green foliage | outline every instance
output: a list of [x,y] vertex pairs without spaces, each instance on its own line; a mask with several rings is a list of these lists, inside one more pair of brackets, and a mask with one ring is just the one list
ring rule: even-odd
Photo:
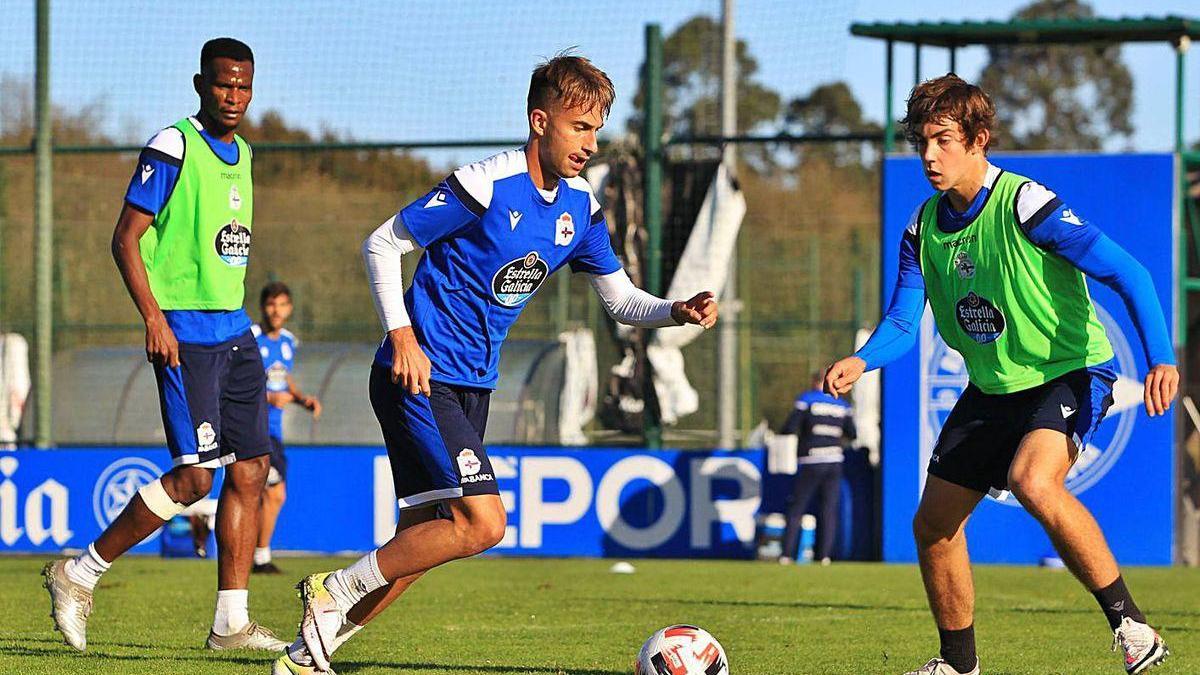
[[[787,104],[784,120],[790,130],[799,134],[840,134],[861,133],[882,134],[882,125],[864,118],[863,111],[848,85],[843,80],[817,86],[805,96],[795,98]],[[861,143],[817,144],[819,145],[796,149],[806,157],[817,158],[842,166],[863,164],[863,147]]]
[[[1114,45],[1080,46],[998,45],[989,47],[989,61],[978,83],[988,92],[997,108],[999,147],[1020,150],[1066,149],[1071,150],[1099,150],[1107,137],[1132,135],[1133,128],[1130,119],[1133,92],[1132,75],[1121,59],[1121,47]],[[1092,7],[1081,0],[1037,0],[1014,13],[1014,19],[1052,19],[1085,18],[1095,16]]]
[[[664,40],[663,51],[664,106],[666,119],[664,127],[671,135],[719,135],[721,130],[720,101],[721,61],[721,23],[711,17],[699,14],[685,22]],[[739,38],[736,42],[738,118],[737,131],[742,132],[750,131],[763,124],[776,121],[781,109],[781,95],[755,80],[759,62],[750,54],[749,45]],[[639,74],[639,89],[634,101],[635,110],[641,111],[643,98],[641,82],[645,74],[644,63]],[[633,131],[641,131],[641,117],[638,111],[628,124]]]

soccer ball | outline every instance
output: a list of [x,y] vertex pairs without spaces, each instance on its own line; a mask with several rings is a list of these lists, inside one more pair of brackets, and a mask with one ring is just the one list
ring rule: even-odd
[[728,662],[723,648],[713,636],[699,627],[688,625],[676,625],[657,630],[642,646],[635,665],[635,675],[729,675]]

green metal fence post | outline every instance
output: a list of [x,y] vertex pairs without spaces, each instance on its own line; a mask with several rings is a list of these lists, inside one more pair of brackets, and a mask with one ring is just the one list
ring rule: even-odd
[[1185,35],[1175,42],[1176,56],[1175,118],[1175,153],[1184,152],[1184,116],[1185,68],[1185,59],[1191,40]]
[[914,87],[921,83],[922,53],[922,46],[920,42],[914,42],[914,68],[913,83]]
[[35,312],[33,385],[35,394],[35,445],[41,449],[51,446],[51,373],[53,317],[52,276],[53,269],[52,154],[52,124],[49,88],[49,32],[50,13],[49,0],[37,0],[36,9],[35,137],[34,270],[34,308]]
[[[646,269],[645,279],[647,291],[655,295],[661,295],[662,186],[663,170],[663,118],[662,33],[659,24],[647,24],[645,31],[645,61],[643,135],[644,175],[643,214],[647,236]],[[644,394],[643,433],[645,445],[650,448],[661,447],[661,425],[657,412],[657,406],[650,403],[654,400],[653,382],[647,362]]]
[[894,151],[893,78],[894,45],[892,40],[886,40],[886,67],[885,86],[885,110],[884,141],[883,148],[885,154]]

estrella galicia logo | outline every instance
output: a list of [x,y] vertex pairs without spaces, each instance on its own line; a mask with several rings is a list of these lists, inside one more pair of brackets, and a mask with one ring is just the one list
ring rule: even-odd
[[140,488],[154,481],[161,473],[159,467],[149,460],[138,457],[125,457],[115,461],[103,470],[96,482],[93,493],[93,506],[95,519],[101,529],[106,529],[124,509]]
[[532,251],[522,257],[512,260],[501,267],[495,274],[492,281],[492,290],[495,298],[502,306],[515,307],[525,302],[534,294],[549,275],[549,265],[539,257],[537,251]]
[[[1100,481],[1116,464],[1132,437],[1143,395],[1135,359],[1129,340],[1114,319],[1099,303],[1094,303],[1095,310],[1113,348],[1118,379],[1114,387],[1114,404],[1109,408],[1104,421],[1087,440],[1066,478],[1065,485],[1070,492],[1079,495]],[[931,454],[936,440],[959,397],[968,384],[968,375],[961,355],[949,347],[937,332],[932,320],[927,317],[923,322],[920,352],[922,361],[921,383],[922,387],[920,428],[922,467],[925,459],[936,462],[937,458]],[[1009,506],[1021,506],[1010,493],[992,491],[988,499]]]
[[219,230],[214,241],[215,250],[222,261],[231,266],[238,267],[245,267],[248,263],[251,241],[251,230],[234,218]]
[[956,317],[961,327],[966,334],[979,344],[985,344],[993,342],[1002,334],[1005,328],[1005,319],[1000,310],[987,300],[972,291],[965,297],[958,301],[955,310]]

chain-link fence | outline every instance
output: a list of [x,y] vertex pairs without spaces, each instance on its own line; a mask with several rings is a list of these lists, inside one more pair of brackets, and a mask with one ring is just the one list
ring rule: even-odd
[[[295,295],[294,331],[307,343],[372,343],[380,336],[358,253],[363,236],[457,165],[491,154],[525,137],[524,105],[529,73],[538,61],[572,46],[604,68],[616,83],[618,98],[603,137],[614,147],[638,148],[644,24],[663,25],[669,164],[716,157],[718,143],[683,141],[719,134],[720,2],[676,0],[665,3],[620,2],[550,9],[534,2],[489,4],[261,2],[225,16],[185,3],[51,3],[51,98],[54,118],[53,209],[55,354],[101,347],[141,348],[143,330],[109,254],[110,235],[140,147],[156,130],[196,110],[191,81],[204,39],[227,34],[248,42],[256,53],[255,98],[242,134],[255,148],[255,239],[247,280],[247,309],[256,317],[257,288],[270,279],[287,281]],[[748,202],[737,253],[739,362],[738,423],[743,434],[764,417],[778,424],[813,369],[851,348],[855,329],[878,316],[878,152],[873,141],[856,140],[839,143],[757,142],[739,144],[738,180]],[[746,3],[738,8],[739,134],[874,132],[857,108],[835,110],[835,120],[813,116],[812,92],[840,77],[850,5],[824,1]],[[0,328],[28,335],[33,327],[34,162],[33,157],[34,3],[10,3],[0,35]],[[600,381],[621,356],[587,283],[562,273],[531,300],[511,338],[553,341],[564,328],[584,326],[596,333]],[[715,440],[717,385],[716,336],[712,331],[684,349],[689,378],[700,394],[700,408],[667,433],[669,444],[710,444]],[[597,423],[591,424],[593,438],[620,442]],[[664,251],[682,251],[682,241],[666,240]]]

